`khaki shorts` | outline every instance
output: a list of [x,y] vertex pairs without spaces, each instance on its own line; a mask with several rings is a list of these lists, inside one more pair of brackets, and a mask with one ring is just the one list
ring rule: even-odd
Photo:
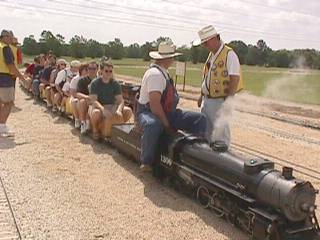
[[[108,109],[112,114],[115,114],[118,107],[118,105],[104,105],[104,108]],[[89,105],[88,112],[88,113],[91,119],[93,111],[95,108],[91,105]]]
[[0,102],[5,103],[9,103],[14,101],[15,99],[15,88],[13,87],[9,87],[7,88],[0,88]]

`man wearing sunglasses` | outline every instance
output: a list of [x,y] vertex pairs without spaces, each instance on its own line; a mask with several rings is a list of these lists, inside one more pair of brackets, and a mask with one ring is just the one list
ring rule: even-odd
[[93,80],[97,77],[98,67],[98,63],[94,61],[90,61],[88,65],[87,72],[88,72],[87,76],[80,78],[77,84],[76,89],[76,97],[79,101],[77,105],[79,116],[80,126],[80,130],[81,134],[84,134],[89,130],[90,126],[90,122],[88,113],[89,101],[90,103],[89,94],[89,86],[92,81]]
[[11,36],[10,31],[2,30],[0,37],[0,135],[8,135],[6,136],[14,135],[14,132],[7,127],[6,123],[11,111],[15,97],[14,84],[14,80],[13,76],[18,76],[22,81],[24,78],[17,68],[15,64],[15,57],[9,45],[11,42]]
[[89,88],[90,97],[93,104],[89,110],[89,115],[91,119],[93,135],[93,139],[97,140],[102,137],[109,137],[111,134],[111,128],[113,124],[122,123],[128,121],[132,115],[132,112],[130,108],[124,106],[124,101],[122,96],[121,87],[117,81],[113,77],[113,64],[109,61],[103,61],[100,65],[101,76],[93,80]]

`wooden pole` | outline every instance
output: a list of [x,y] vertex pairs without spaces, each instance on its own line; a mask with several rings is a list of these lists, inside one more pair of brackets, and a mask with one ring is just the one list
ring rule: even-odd
[[185,91],[185,87],[186,75],[186,67],[187,63],[185,62],[184,74],[183,87],[183,91]]

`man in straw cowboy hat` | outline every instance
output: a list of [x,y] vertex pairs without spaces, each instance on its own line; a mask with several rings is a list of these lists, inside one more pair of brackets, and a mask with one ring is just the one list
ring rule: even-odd
[[141,169],[144,171],[150,171],[155,159],[155,150],[160,136],[164,130],[175,131],[180,129],[203,136],[206,128],[206,120],[204,114],[187,111],[183,111],[177,108],[179,97],[172,80],[167,69],[174,63],[174,57],[181,55],[175,51],[175,47],[172,42],[167,41],[159,43],[158,51],[152,51],[148,54],[155,61],[145,73],[143,77],[137,109],[137,114],[136,114],[139,126],[143,131],[141,142]]
[[230,143],[230,130],[228,122],[228,118],[231,112],[230,109],[232,96],[243,88],[240,65],[238,57],[235,52],[220,39],[220,35],[212,25],[203,28],[198,32],[199,38],[192,42],[193,46],[201,45],[208,49],[210,52],[204,67],[203,74],[203,80],[201,90],[201,94],[198,100],[198,107],[201,107],[202,101],[203,101],[201,112],[205,114],[207,118],[207,126],[206,137],[210,143],[214,143],[216,141],[223,141],[228,147]]

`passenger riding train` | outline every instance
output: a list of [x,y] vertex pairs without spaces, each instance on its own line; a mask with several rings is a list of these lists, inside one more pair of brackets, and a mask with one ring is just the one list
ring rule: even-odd
[[[237,155],[226,149],[224,144],[217,142],[211,147],[206,140],[183,132],[178,132],[170,136],[165,134],[160,139],[161,143],[157,150],[157,160],[153,167],[153,175],[162,180],[171,183],[176,189],[195,197],[202,206],[208,209],[217,216],[225,219],[230,223],[248,233],[251,239],[264,240],[268,239],[275,240],[313,240],[320,239],[319,226],[315,212],[316,208],[315,204],[317,191],[310,182],[295,178],[293,174],[294,169],[285,166],[282,171],[276,170],[274,162],[260,158],[246,158]],[[113,125],[110,144],[126,155],[139,163],[141,130],[137,130],[134,123]],[[126,105],[135,110],[135,96],[139,89],[138,85],[122,83],[122,90]],[[67,106],[68,111],[72,112],[71,106]]]

